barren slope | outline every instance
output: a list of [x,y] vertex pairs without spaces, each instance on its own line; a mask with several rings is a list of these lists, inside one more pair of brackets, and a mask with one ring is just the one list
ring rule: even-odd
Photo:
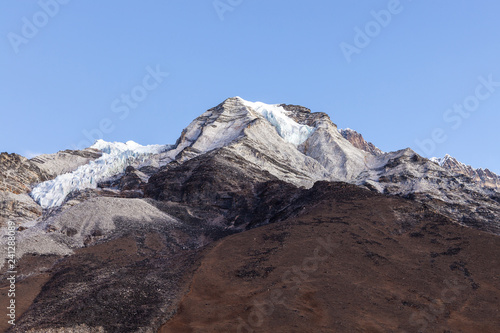
[[306,203],[299,216],[222,239],[207,250],[175,317],[158,332],[416,332],[420,330],[430,332],[497,332],[500,325],[499,301],[500,297],[500,238],[483,232],[460,226],[418,204],[401,199],[377,195],[340,183],[323,183],[315,186],[302,200]]

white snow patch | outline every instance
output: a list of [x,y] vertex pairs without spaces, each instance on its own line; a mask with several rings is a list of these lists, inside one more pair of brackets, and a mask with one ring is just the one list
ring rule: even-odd
[[123,172],[127,166],[132,165],[139,167],[147,165],[148,160],[151,155],[158,154],[171,147],[167,145],[153,145],[143,146],[132,141],[124,143],[114,142],[107,142],[99,139],[91,148],[100,149],[104,154],[97,159],[79,167],[75,171],[61,175],[52,180],[44,182],[36,186],[30,194],[33,199],[41,205],[43,209],[59,206],[63,203],[68,194],[74,191],[96,188],[98,183],[106,180]]
[[305,125],[300,124],[289,117],[290,111],[285,110],[285,109],[277,104],[273,105],[267,104],[260,102],[250,102],[240,98],[244,105],[255,111],[262,116],[274,126],[281,137],[286,141],[295,145],[299,145],[307,140],[315,130],[315,128]]
[[[452,158],[449,154],[447,154],[442,158],[433,157],[429,159],[431,161],[438,164],[438,165],[442,167],[446,161]],[[458,162],[461,164],[464,164],[462,163]]]

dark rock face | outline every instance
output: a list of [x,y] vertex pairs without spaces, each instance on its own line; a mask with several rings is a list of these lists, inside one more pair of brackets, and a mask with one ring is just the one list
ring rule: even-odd
[[310,109],[302,106],[285,104],[280,104],[286,111],[290,111],[291,113],[289,116],[297,122],[297,123],[307,125],[313,127],[322,120],[328,119],[328,121],[331,121],[329,117],[326,113],[316,112],[312,113]]
[[99,183],[97,188],[108,189],[115,189],[118,191],[117,195],[123,197],[143,197],[143,191],[146,184],[147,175],[137,170],[132,166],[128,166],[123,174],[116,178],[108,181]]
[[370,153],[374,155],[380,155],[384,153],[378,148],[370,142],[367,142],[360,133],[350,129],[341,129],[340,132],[344,138],[350,142],[355,147]]
[[133,167],[129,166],[125,171],[125,176],[121,178],[119,187],[120,189],[125,191],[138,190],[142,189],[142,188],[145,184],[141,179],[135,172],[135,170]]
[[311,113],[311,110],[308,108],[299,105],[283,104],[278,105],[282,107],[285,109],[285,110],[294,112],[295,113]]
[[276,213],[285,207],[299,190],[294,186],[280,181],[275,177],[240,158],[225,149],[220,149],[196,158],[179,165],[173,164],[166,167],[161,171],[151,177],[145,189],[145,197],[168,203],[177,206],[191,207],[199,211],[202,217],[211,225],[238,230],[268,223]]

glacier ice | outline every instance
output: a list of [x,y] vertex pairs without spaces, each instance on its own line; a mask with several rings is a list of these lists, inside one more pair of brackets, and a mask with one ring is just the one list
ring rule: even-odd
[[259,102],[250,102],[240,98],[244,105],[255,111],[262,116],[274,126],[281,137],[286,141],[295,145],[299,145],[307,140],[315,130],[315,128],[305,125],[300,124],[298,123],[288,116],[291,112],[278,105],[272,105]]
[[41,183],[34,188],[30,194],[33,199],[41,205],[43,209],[59,206],[63,203],[68,194],[74,191],[96,188],[98,183],[108,179],[123,172],[126,167],[133,164],[139,166],[147,162],[150,156],[167,150],[170,146],[166,145],[153,145],[143,146],[132,141],[124,143],[116,142],[107,142],[103,140],[99,140],[91,147],[100,150],[104,153],[100,158],[81,166],[75,171],[61,175],[52,180]]

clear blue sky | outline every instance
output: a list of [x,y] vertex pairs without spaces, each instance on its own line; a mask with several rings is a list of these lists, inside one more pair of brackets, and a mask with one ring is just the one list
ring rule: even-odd
[[[1,117],[0,150],[22,154],[51,153],[86,143],[85,130],[96,136],[97,129],[108,142],[133,140],[142,144],[174,143],[183,128],[204,111],[235,95],[251,101],[297,104],[328,113],[337,126],[354,128],[386,152],[409,147],[421,152],[416,141],[425,142],[428,155],[441,156],[448,153],[466,163],[500,173],[499,137],[500,105],[500,87],[482,83],[479,78],[500,82],[500,2],[494,0],[472,1],[393,0],[373,1],[219,0],[219,13],[212,0],[88,1],[66,0],[55,9],[53,0],[0,2],[0,112]],[[168,74],[157,76],[158,82],[147,74],[157,69]],[[465,103],[470,112],[462,108],[462,115],[450,107]],[[121,100],[122,96],[133,94],[137,102]],[[372,11],[379,13],[377,24]],[[40,5],[49,4],[45,13]]]

